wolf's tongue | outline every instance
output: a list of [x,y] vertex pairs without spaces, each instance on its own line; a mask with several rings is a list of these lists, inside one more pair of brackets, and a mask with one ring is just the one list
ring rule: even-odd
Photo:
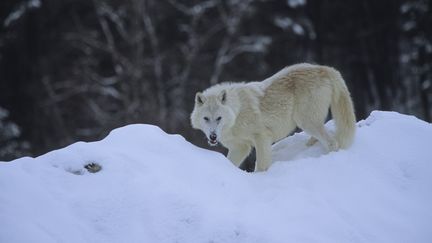
[[209,138],[208,143],[208,144],[212,146],[216,146],[218,143],[218,141],[216,140],[210,140]]

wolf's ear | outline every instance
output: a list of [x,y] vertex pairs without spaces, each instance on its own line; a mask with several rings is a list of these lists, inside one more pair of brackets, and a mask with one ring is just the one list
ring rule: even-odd
[[219,99],[222,104],[225,104],[226,102],[226,98],[227,100],[226,95],[227,97],[226,90],[222,90],[220,94],[219,95]]
[[206,100],[206,99],[202,94],[201,92],[197,92],[195,98],[195,103],[199,105],[203,105]]

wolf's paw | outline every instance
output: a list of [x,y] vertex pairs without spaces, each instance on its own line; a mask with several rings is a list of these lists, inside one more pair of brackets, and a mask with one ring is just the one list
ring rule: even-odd
[[271,165],[271,163],[266,164],[258,163],[260,162],[255,162],[255,168],[254,172],[263,172],[268,170]]
[[100,165],[96,163],[90,163],[84,166],[84,168],[88,170],[91,173],[95,173],[99,172],[102,168],[101,165]]
[[337,151],[339,150],[339,146],[338,142],[334,140],[335,141],[330,141],[328,145],[328,149],[331,153],[333,151]]
[[308,146],[309,147],[314,145],[318,140],[314,137],[312,137],[307,141],[306,146]]

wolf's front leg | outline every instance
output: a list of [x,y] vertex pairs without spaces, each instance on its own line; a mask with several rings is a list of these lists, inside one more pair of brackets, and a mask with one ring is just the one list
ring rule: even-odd
[[227,148],[229,149],[227,157],[232,163],[238,167],[241,165],[241,164],[249,154],[251,150],[251,148],[249,145],[243,144],[235,144],[237,145],[232,145],[229,147]]
[[271,139],[265,136],[260,135],[255,138],[256,159],[255,172],[261,171],[265,171],[270,167],[271,163]]

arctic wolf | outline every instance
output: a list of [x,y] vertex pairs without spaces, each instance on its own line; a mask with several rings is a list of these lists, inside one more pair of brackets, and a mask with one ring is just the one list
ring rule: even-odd
[[[249,154],[253,146],[256,150],[256,160],[255,171],[266,171],[271,164],[271,147],[273,143],[285,137],[297,127],[299,127],[312,137],[306,145],[311,145],[318,141],[329,151],[347,148],[351,145],[355,134],[355,124],[356,120],[350,94],[340,73],[331,67],[308,64],[296,64],[285,68],[268,78],[260,82],[238,83],[226,83],[218,84],[196,94],[195,99],[195,104],[191,117],[192,128],[203,130],[210,145],[214,146],[220,143],[229,150],[227,157],[238,167]],[[336,126],[336,132],[334,138],[325,130],[324,123],[330,107]]]

